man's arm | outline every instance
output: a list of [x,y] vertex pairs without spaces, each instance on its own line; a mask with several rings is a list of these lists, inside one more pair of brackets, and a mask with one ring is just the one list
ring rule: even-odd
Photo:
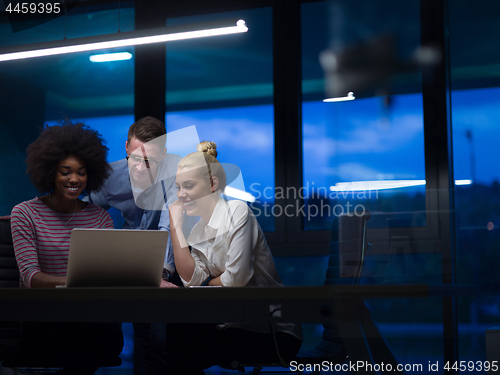
[[108,202],[106,191],[105,187],[98,192],[92,192],[81,200],[92,203],[106,210],[107,210],[111,207]]

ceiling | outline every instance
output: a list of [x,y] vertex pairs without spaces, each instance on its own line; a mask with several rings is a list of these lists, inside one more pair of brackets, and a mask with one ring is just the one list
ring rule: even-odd
[[[172,43],[167,46],[167,102],[172,105],[188,103],[199,106],[209,106],[211,102],[252,99],[270,102],[273,94],[272,35],[272,8],[256,8],[215,14],[166,20],[167,25],[184,24],[235,17],[245,18],[250,31],[245,34]],[[91,63],[88,59],[90,52],[76,54],[0,63],[0,74],[45,90],[47,107],[63,107],[83,111],[91,107],[93,111],[106,111],[113,110],[124,113],[133,111],[134,99],[134,60],[99,64]],[[342,1],[344,13],[340,19],[332,2],[313,2],[302,4],[302,19],[303,89],[306,97],[319,99],[323,94],[323,73],[317,55],[331,44],[333,36],[344,30],[345,40],[352,42],[383,33],[392,32],[398,37],[397,54],[402,61],[409,58],[419,43],[418,1],[383,0],[370,3],[379,5],[355,9],[356,1],[351,0],[348,4]],[[500,33],[500,2],[484,0],[457,0],[450,3],[450,54],[455,87],[467,88],[473,81],[497,85],[500,51],[497,47],[497,40]],[[134,2],[81,0],[68,3],[68,14],[43,23],[38,20],[14,20],[17,28],[15,32],[6,13],[0,13],[0,48],[24,44],[104,34],[134,30]],[[420,80],[418,72],[397,75],[394,92],[419,91]],[[340,20],[332,26],[331,19]],[[125,48],[133,54],[134,48]],[[36,26],[27,29],[30,23]]]

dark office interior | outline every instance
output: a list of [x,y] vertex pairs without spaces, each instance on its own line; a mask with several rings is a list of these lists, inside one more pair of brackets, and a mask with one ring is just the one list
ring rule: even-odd
[[[199,139],[217,142],[221,161],[240,166],[246,191],[256,199],[248,202],[263,229],[285,287],[323,287],[332,243],[338,234],[338,215],[366,209],[371,215],[366,231],[367,249],[359,281],[360,285],[431,286],[427,295],[366,298],[365,306],[398,364],[423,364],[423,373],[484,373],[484,366],[500,360],[496,326],[500,326],[500,303],[497,267],[500,263],[500,160],[498,156],[500,84],[500,2],[493,0],[211,0],[157,1],[80,0],[66,2],[66,14],[42,22],[0,12],[0,53],[26,45],[163,27],[186,27],[207,22],[234,22],[243,18],[249,28],[247,33],[0,62],[0,126],[3,136],[0,175],[0,216],[9,214],[14,206],[39,194],[26,176],[25,151],[46,123],[52,125],[65,120],[80,121],[101,132],[109,149],[109,162],[124,158],[127,127],[142,116],[153,116],[164,121],[168,134],[195,124]],[[95,374],[140,374],[131,323],[124,321],[123,330],[126,340],[120,367],[102,367]],[[314,348],[324,329],[322,324],[304,322],[304,349]],[[129,60],[100,63],[89,62],[90,54],[127,51],[133,55]],[[323,102],[330,97],[347,97],[351,91],[355,100]],[[206,372],[212,374],[234,373],[216,366]],[[116,227],[121,227],[120,214],[110,212]],[[0,375],[15,374],[13,370],[0,366]]]

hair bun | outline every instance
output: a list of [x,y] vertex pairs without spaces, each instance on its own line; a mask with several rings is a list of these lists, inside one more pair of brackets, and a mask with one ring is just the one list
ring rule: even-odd
[[203,141],[198,144],[197,149],[198,152],[203,152],[208,154],[214,157],[215,158],[217,158],[218,153],[217,152],[217,145],[213,142],[207,141]]

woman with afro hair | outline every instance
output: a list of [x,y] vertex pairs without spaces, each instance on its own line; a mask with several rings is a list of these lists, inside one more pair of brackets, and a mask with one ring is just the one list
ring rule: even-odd
[[[20,273],[20,288],[49,288],[65,284],[71,229],[76,228],[113,228],[113,223],[109,214],[102,208],[78,199],[84,192],[99,191],[111,171],[106,160],[108,150],[99,133],[81,124],[64,123],[64,124],[46,127],[39,136],[27,149],[27,173],[41,196],[21,203],[15,206],[11,215],[11,227],[15,254]],[[40,357],[46,362],[49,358],[59,363],[63,363],[67,373],[93,374],[101,356],[119,355],[123,346],[123,338],[120,326],[115,324],[77,323],[36,323],[23,326],[23,340],[21,344],[22,351]]]

